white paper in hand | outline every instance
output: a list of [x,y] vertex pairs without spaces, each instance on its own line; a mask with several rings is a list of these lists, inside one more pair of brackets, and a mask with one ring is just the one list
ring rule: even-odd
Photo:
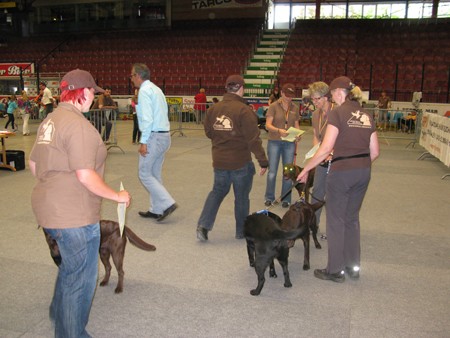
[[319,148],[321,143],[318,143],[306,153],[305,156],[304,162],[309,159],[313,157]]
[[[119,202],[118,205],[117,209],[119,226],[120,232],[121,237],[122,237],[125,224],[126,205],[126,203],[124,202]],[[124,187],[121,181],[120,186],[120,191],[124,190]]]
[[296,138],[297,137],[303,134],[305,131],[292,127],[291,127],[287,130],[288,134],[288,135],[284,137],[281,137],[282,140],[290,142],[294,142]]

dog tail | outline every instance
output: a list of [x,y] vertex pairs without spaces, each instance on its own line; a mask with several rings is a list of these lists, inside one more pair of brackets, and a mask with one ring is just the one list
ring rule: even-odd
[[155,251],[156,247],[146,242],[137,236],[129,227],[125,226],[124,231],[126,236],[132,244],[141,249],[147,251]]

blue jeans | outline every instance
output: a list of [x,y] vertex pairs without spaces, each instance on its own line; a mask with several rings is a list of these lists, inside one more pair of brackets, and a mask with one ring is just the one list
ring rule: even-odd
[[55,239],[58,245],[62,259],[55,286],[53,299],[50,308],[50,318],[55,322],[55,338],[67,338],[90,337],[86,330],[93,298],[96,287],[98,274],[98,256],[100,241],[100,230],[99,223],[96,223],[78,228],[60,229],[45,229],[46,232]]
[[[269,140],[268,143],[267,148],[269,167],[267,178],[267,182],[265,195],[265,199],[273,202],[276,198],[275,197],[276,180],[280,157],[282,160],[282,165],[293,163],[295,152],[296,146],[296,142],[291,142],[275,140]],[[292,181],[282,179],[282,187],[281,196],[287,193],[292,186]],[[290,194],[282,200],[291,203],[291,194]]]
[[223,200],[230,190],[232,184],[235,197],[234,206],[236,225],[236,236],[243,236],[243,228],[246,217],[249,215],[250,205],[249,195],[252,188],[253,178],[256,172],[253,162],[249,162],[243,167],[236,170],[228,170],[214,169],[214,185],[206,200],[200,217],[198,223],[199,226],[208,230],[212,230],[219,208]]
[[171,138],[170,133],[151,133],[147,143],[147,156],[143,156],[139,155],[139,177],[141,182],[149,193],[150,194],[149,209],[152,212],[156,214],[162,214],[169,207],[175,203],[175,201],[163,185],[161,172],[164,160],[164,156],[170,147],[171,143]]

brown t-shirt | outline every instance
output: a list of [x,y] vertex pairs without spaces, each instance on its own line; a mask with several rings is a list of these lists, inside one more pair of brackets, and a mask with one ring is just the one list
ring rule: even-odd
[[[345,101],[343,104],[330,112],[328,120],[328,124],[336,127],[339,131],[334,148],[333,159],[355,155],[364,154],[370,154],[370,138],[372,134],[376,129],[372,116],[363,110],[358,102],[354,101]],[[370,157],[345,159],[333,162],[331,165],[331,170],[346,170],[370,167],[371,162]]]
[[[276,101],[270,105],[267,112],[266,117],[273,117],[272,125],[277,128],[286,130],[290,128],[295,126],[295,122],[299,121],[300,117],[299,112],[299,106],[292,102],[287,112],[280,103],[281,99]],[[281,140],[281,136],[277,131],[273,131],[269,130],[268,140]]]
[[39,127],[36,140],[29,158],[36,163],[36,174],[37,182],[32,193],[32,207],[39,225],[46,228],[75,228],[98,222],[100,218],[101,197],[92,193],[78,181],[75,170],[82,169],[93,169],[103,178],[104,167],[107,151],[98,132],[82,114],[79,110],[69,103],[60,103],[56,109],[43,121]]

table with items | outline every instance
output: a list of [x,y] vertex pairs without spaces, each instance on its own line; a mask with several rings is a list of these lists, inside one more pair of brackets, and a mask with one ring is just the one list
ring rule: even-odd
[[7,159],[5,142],[5,138],[12,137],[10,136],[15,136],[15,134],[14,132],[6,131],[0,131],[0,135],[2,146],[2,160],[0,164],[0,168],[5,168],[9,169],[13,171],[16,171],[16,169],[12,166],[7,163]]

